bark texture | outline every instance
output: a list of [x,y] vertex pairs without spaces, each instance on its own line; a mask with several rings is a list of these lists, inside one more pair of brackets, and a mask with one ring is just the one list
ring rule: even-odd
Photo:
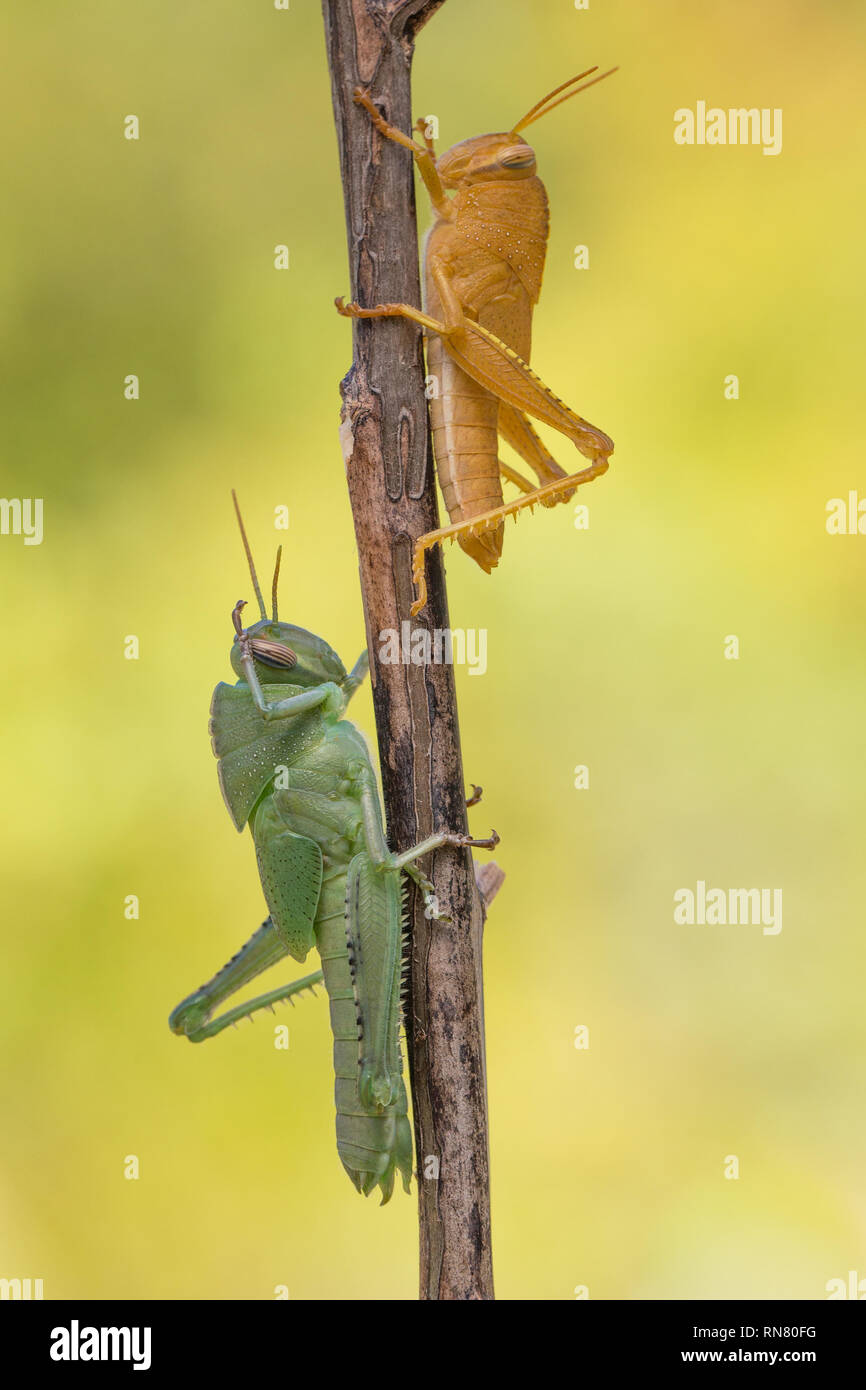
[[[465,791],[452,667],[379,663],[380,634],[407,621],[412,600],[411,557],[415,537],[439,525],[428,428],[421,335],[415,324],[396,319],[353,322],[353,363],[342,384],[341,436],[357,542],[389,841],[393,849],[404,850],[436,829],[466,830]],[[435,882],[440,910],[453,918],[450,925],[427,920],[419,893],[411,896],[411,988],[407,1011],[407,1037],[416,1139],[420,1229],[420,1296],[424,1299],[489,1299],[493,1297],[481,954],[484,905],[498,888],[502,874],[485,864],[478,891],[470,851],[439,850],[427,870]],[[356,85],[367,87],[386,119],[408,133],[412,126],[410,79],[414,36],[444,0],[322,0],[345,204],[351,297],[367,307],[388,300],[420,305],[413,167],[410,153],[381,137],[351,95]],[[412,625],[446,630],[449,622],[441,554],[437,548],[428,562],[429,604]]]

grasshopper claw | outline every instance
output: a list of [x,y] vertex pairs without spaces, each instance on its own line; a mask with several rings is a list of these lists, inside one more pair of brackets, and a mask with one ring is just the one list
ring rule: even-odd
[[475,847],[489,849],[494,849],[500,843],[501,837],[493,828],[489,838],[485,839],[479,839],[468,836],[460,836],[461,844],[465,847]]

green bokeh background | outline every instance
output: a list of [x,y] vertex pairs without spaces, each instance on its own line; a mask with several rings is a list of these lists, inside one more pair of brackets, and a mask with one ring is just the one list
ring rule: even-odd
[[[596,0],[582,13],[567,0],[449,0],[418,39],[415,109],[439,115],[441,145],[510,123],[547,89],[593,61],[621,72],[532,131],[553,212],[546,280],[534,327],[534,365],[555,391],[617,440],[612,471],[589,491],[590,529],[575,531],[570,506],[509,526],[503,565],[490,579],[455,550],[447,556],[453,624],[488,629],[488,674],[457,673],[467,777],[485,786],[474,827],[497,826],[507,881],[488,923],[485,946],[495,1268],[501,1298],[568,1299],[584,1284],[593,1298],[823,1297],[827,1279],[866,1269],[863,1094],[864,538],[827,536],[825,502],[866,486],[862,441],[863,7],[850,3]],[[46,1297],[269,1298],[284,1283],[293,1298],[414,1298],[416,1291],[416,1202],[399,1193],[385,1210],[353,1193],[335,1155],[327,1007],[320,997],[289,1011],[290,1051],[275,1051],[270,1017],[195,1049],[168,1033],[169,1008],[232,954],[263,916],[252,847],[230,827],[205,731],[211,687],[229,674],[230,607],[248,587],[227,494],[237,485],[264,569],[275,545],[273,507],[290,506],[282,610],[353,659],[364,641],[353,534],[337,437],[339,380],[349,363],[349,331],[330,306],[348,288],[342,207],[319,6],[315,0],[113,4],[19,6],[5,24],[13,58],[3,92],[3,495],[45,497],[44,545],[0,537],[5,649],[2,710],[4,962],[0,987],[0,1275],[43,1277]],[[784,108],[784,152],[675,146],[672,112],[696,103]],[[784,930],[675,926],[672,893],[695,883],[783,888]],[[272,268],[278,242],[290,245],[291,271]],[[140,374],[141,400],[124,400],[123,378]],[[576,244],[590,246],[590,271],[572,268]],[[127,113],[142,121],[138,143],[122,138]],[[574,790],[574,765],[590,766],[590,790]],[[369,692],[354,715],[373,738]],[[726,374],[740,375],[740,400],[724,400]],[[141,896],[140,921],[123,918],[129,893]],[[139,1156],[140,1180],[124,1180],[125,1155]],[[740,660],[723,659],[726,635],[739,636]],[[142,643],[138,662],[122,656],[128,633]],[[740,1180],[724,1180],[727,1154],[739,1156]],[[590,1027],[589,1051],[573,1047],[578,1024]],[[558,458],[575,461],[568,443],[549,435]]]

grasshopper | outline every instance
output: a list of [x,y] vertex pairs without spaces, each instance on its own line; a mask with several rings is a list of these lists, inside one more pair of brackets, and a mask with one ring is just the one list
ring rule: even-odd
[[[268,617],[237,500],[232,494],[261,618],[245,629],[240,618],[246,601],[240,599],[231,613],[235,632],[230,658],[237,684],[218,683],[212,696],[210,730],[224,800],[237,831],[250,827],[269,916],[228,964],[175,1008],[169,1018],[170,1029],[196,1043],[259,1011],[324,983],[329,997],[334,1053],[337,1146],[340,1159],[356,1188],[366,1196],[378,1183],[384,1204],[391,1197],[398,1169],[408,1192],[413,1154],[399,1036],[404,943],[402,871],[423,891],[427,913],[440,920],[432,885],[416,862],[442,845],[493,848],[499,841],[495,831],[485,840],[440,830],[399,855],[388,850],[375,775],[365,740],[354,725],[341,717],[369,668],[366,650],[349,673],[336,653],[321,637],[278,619],[277,596],[280,556],[278,549],[272,588],[272,617]],[[323,969],[211,1017],[227,998],[288,955],[302,963],[315,941]]]
[[[430,403],[434,456],[451,524],[418,537],[413,554],[413,577],[418,595],[410,611],[414,617],[426,603],[425,550],[453,539],[488,573],[497,565],[502,549],[505,517],[540,503],[548,507],[571,498],[577,487],[605,473],[614,442],[557,398],[529,367],[532,313],[540,293],[549,228],[547,194],[536,172],[536,153],[518,134],[558,105],[617,71],[612,69],[575,88],[574,84],[598,71],[596,66],[560,85],[532,107],[508,132],[470,137],[437,156],[423,119],[415,123],[424,143],[419,143],[385,121],[366,90],[357,87],[353,94],[381,135],[410,150],[429,194],[436,220],[428,235],[425,250],[425,313],[403,302],[364,307],[336,299],[338,312],[353,318],[405,317],[422,326],[427,338],[428,373],[439,385]],[[566,435],[591,464],[569,477],[548,452],[526,415],[532,416]],[[537,487],[498,458],[498,436],[512,446],[539,479]],[[506,504],[503,499],[502,477],[519,487],[524,495]]]

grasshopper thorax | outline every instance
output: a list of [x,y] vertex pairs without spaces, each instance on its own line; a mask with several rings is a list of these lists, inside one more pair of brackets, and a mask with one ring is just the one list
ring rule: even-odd
[[[265,618],[245,629],[260,680],[268,684],[283,683],[304,687],[313,687],[329,681],[340,685],[346,677],[346,669],[336,652],[320,637],[304,629],[291,624]],[[231,664],[236,675],[244,679],[239,641],[237,636],[231,650]]]

